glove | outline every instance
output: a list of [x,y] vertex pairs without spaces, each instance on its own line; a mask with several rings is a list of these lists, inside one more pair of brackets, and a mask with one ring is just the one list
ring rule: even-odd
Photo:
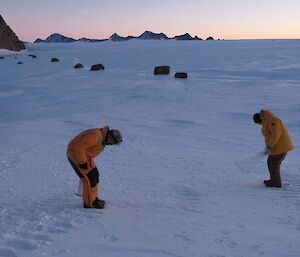
[[270,148],[272,147],[267,146],[265,149],[264,154],[266,155],[270,154],[272,149]]
[[88,166],[86,161],[85,163],[79,164],[79,167],[82,169],[88,169]]

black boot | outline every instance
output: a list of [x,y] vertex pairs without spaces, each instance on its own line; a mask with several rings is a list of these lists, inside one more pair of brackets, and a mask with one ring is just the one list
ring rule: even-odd
[[281,184],[274,184],[274,183],[270,181],[266,181],[265,184],[266,187],[272,187],[281,188]]
[[105,201],[98,198],[97,197],[93,203],[93,208],[102,209],[103,209],[105,205]]
[[84,203],[83,206],[85,208],[93,208],[91,207],[87,204]]

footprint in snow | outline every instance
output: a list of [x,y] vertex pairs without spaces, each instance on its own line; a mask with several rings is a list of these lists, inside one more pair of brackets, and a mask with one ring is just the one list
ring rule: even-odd
[[29,202],[25,200],[18,200],[18,203],[22,203],[22,205],[8,205],[0,209],[0,225],[1,229],[0,234],[0,257],[13,257],[17,256],[16,251],[21,250],[35,250],[51,242],[51,238],[53,234],[64,233],[71,229],[73,229],[77,226],[84,223],[85,213],[82,213],[81,205],[77,208],[71,207],[69,203],[71,200],[64,197],[54,197],[52,198],[44,199],[38,202]]

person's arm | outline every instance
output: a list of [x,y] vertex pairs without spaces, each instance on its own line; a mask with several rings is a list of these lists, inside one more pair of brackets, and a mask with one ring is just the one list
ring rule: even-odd
[[88,148],[92,147],[97,144],[98,139],[95,135],[91,134],[87,134],[82,137],[75,150],[75,154],[77,159],[79,162],[79,164],[80,168],[87,169],[88,169],[87,159],[86,152]]
[[266,141],[267,148],[268,147],[272,149],[275,146],[279,139],[282,133],[282,128],[281,121],[278,119],[272,119],[269,124],[270,135],[269,136]]

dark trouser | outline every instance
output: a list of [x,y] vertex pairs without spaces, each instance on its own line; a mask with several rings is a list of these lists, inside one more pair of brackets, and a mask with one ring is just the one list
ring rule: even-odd
[[270,175],[270,182],[273,186],[280,187],[281,187],[281,183],[280,168],[281,163],[284,159],[285,158],[287,153],[283,153],[285,154],[275,155],[269,155],[267,162]]
[[76,173],[82,181],[83,185],[83,203],[90,207],[93,207],[93,204],[97,197],[98,193],[99,173],[94,161],[90,159],[88,162],[89,169],[81,169],[78,164],[74,161],[76,159],[71,159],[68,155],[68,159],[71,165],[75,171]]

